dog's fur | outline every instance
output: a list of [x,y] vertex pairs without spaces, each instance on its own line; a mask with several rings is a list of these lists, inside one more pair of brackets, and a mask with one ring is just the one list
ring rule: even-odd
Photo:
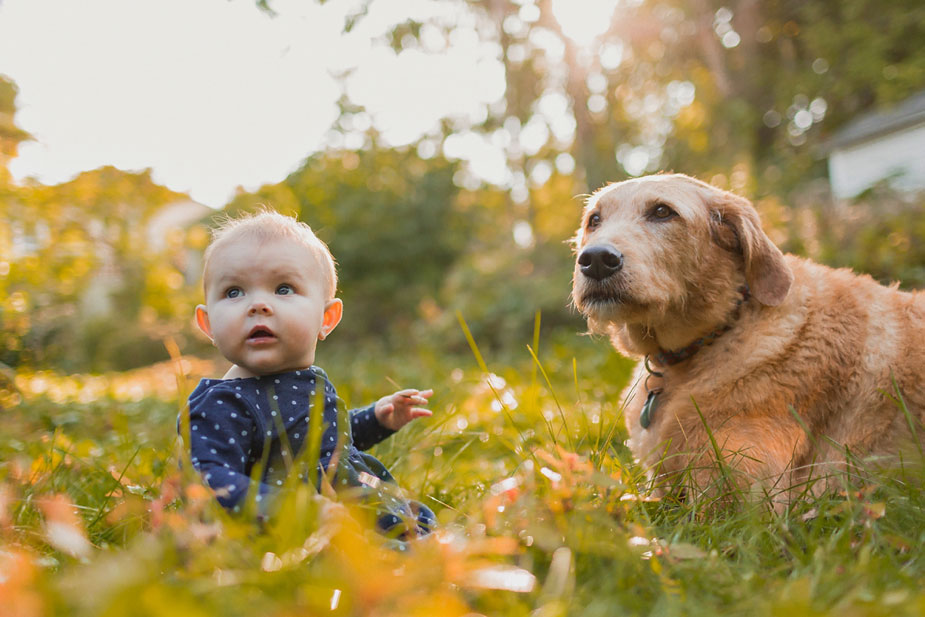
[[[783,255],[762,230],[757,212],[748,200],[682,174],[649,176],[610,185],[590,196],[575,242],[577,256],[590,247],[607,247],[623,253],[623,267],[601,282],[585,275],[576,262],[572,299],[593,332],[605,334],[622,354],[653,360],[659,351],[680,349],[725,325],[732,327],[684,361],[668,366],[651,366],[665,377],[650,376],[641,361],[626,393],[625,417],[632,451],[665,487],[685,483],[686,490],[715,492],[717,477],[732,469],[738,488],[759,488],[784,504],[805,486],[827,486],[811,480],[845,469],[847,460],[898,458],[902,452],[921,458],[914,441],[922,439],[925,410],[925,294],[902,292],[845,269],[835,270],[792,255]],[[639,425],[648,376],[650,388],[664,387],[648,430]],[[665,204],[675,215],[660,220],[653,209]],[[741,287],[747,283],[750,297],[737,308]],[[893,400],[899,392],[909,413]]]

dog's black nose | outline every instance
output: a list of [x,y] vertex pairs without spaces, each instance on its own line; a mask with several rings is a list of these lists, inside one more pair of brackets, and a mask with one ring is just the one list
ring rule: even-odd
[[622,269],[624,260],[622,253],[614,249],[603,246],[592,246],[585,249],[579,254],[578,261],[581,271],[584,275],[597,281],[603,280],[611,276]]

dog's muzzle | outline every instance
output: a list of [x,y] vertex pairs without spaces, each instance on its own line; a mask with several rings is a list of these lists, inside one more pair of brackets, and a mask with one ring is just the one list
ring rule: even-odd
[[598,245],[587,247],[581,251],[577,260],[581,273],[585,276],[599,282],[609,278],[623,268],[624,260],[622,253],[610,247]]

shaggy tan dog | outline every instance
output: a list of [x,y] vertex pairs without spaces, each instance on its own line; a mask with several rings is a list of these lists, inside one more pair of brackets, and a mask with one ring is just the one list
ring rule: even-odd
[[[606,186],[589,198],[575,242],[577,255],[572,298],[594,332],[606,334],[621,353],[646,360],[640,363],[626,395],[625,417],[633,453],[646,465],[656,486],[717,495],[718,477],[741,489],[756,489],[771,494],[779,506],[809,486],[815,491],[827,485],[812,480],[854,466],[852,461],[890,458],[896,462],[901,451],[921,463],[922,420],[925,413],[925,295],[884,287],[869,278],[782,253],[762,231],[757,213],[748,200],[683,175],[657,175]],[[896,402],[899,392],[909,413]]]

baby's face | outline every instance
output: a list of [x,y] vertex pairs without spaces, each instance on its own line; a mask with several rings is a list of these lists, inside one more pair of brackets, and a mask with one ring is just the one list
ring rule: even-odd
[[219,247],[212,255],[206,285],[206,308],[212,338],[222,355],[252,375],[264,375],[306,368],[312,364],[319,335],[325,334],[324,313],[331,299],[326,297],[322,266],[309,249],[294,240],[284,238],[266,242],[244,236]]

